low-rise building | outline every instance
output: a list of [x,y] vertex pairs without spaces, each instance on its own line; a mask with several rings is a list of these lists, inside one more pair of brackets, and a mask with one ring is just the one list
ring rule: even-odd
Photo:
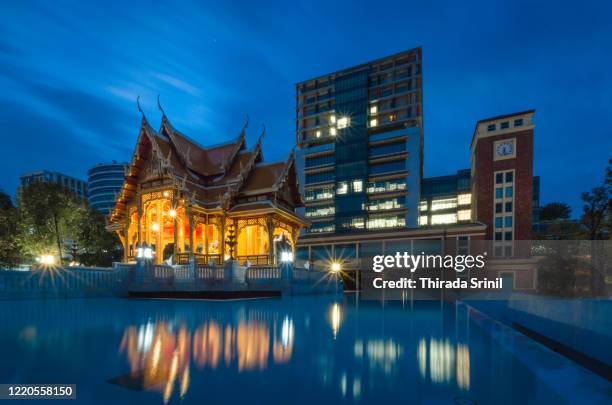
[[45,170],[41,170],[28,173],[20,176],[21,187],[36,183],[53,183],[58,184],[71,191],[80,198],[85,199],[87,198],[87,184],[85,181],[58,172],[54,172]]

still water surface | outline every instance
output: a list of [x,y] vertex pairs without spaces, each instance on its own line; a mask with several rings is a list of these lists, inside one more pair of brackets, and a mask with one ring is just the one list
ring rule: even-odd
[[540,383],[531,369],[466,316],[465,310],[437,302],[401,303],[358,302],[353,295],[335,297],[312,297],[222,302],[199,301],[94,299],[3,302],[0,311],[0,383],[77,383],[77,402],[95,404],[234,403],[241,402],[266,404],[383,403],[559,403],[564,402],[549,385]]

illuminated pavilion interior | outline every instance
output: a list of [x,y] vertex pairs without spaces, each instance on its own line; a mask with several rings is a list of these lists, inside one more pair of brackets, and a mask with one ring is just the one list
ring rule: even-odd
[[134,261],[139,247],[151,247],[157,264],[172,257],[174,263],[185,263],[194,256],[201,265],[213,262],[220,264],[232,256],[243,264],[248,260],[251,265],[275,265],[282,250],[294,250],[300,229],[305,226],[305,220],[293,211],[303,205],[299,190],[293,152],[285,162],[263,163],[261,136],[253,148],[247,151],[245,135],[247,123],[234,141],[205,148],[174,129],[163,111],[161,129],[155,132],[144,115],[135,150],[114,210],[110,216],[108,229],[117,233],[124,247],[124,261]]

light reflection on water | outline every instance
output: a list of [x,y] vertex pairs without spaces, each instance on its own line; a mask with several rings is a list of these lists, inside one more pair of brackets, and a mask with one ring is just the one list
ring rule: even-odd
[[456,377],[457,387],[463,390],[469,390],[470,386],[470,352],[468,347],[463,344],[454,345],[448,340],[442,340],[433,338],[429,338],[429,348],[427,339],[423,338],[419,341],[417,352],[417,357],[420,376],[424,379],[429,379],[434,383],[447,383],[452,381]]
[[512,398],[520,402],[556,397],[540,385],[532,373],[507,350],[498,345],[466,318],[458,317],[454,306],[431,303],[415,303],[414,308],[365,302],[356,303],[348,298],[303,297],[284,300],[264,300],[240,302],[89,300],[77,304],[73,301],[46,301],[44,305],[21,302],[4,306],[0,313],[0,375],[5,383],[45,382],[50,383],[76,383],[81,393],[96,392],[88,397],[90,403],[132,404],[137,403],[243,403],[247,401],[263,403],[312,403],[349,402],[355,403],[426,402],[431,397],[451,404],[456,397],[473,399],[480,403],[495,403],[496,398]]
[[239,372],[265,370],[271,360],[275,364],[284,364],[291,360],[294,342],[294,328],[292,318],[286,317],[279,323],[275,322],[270,326],[263,322],[255,320],[239,320],[234,324],[212,320],[201,324],[193,330],[182,324],[175,326],[172,322],[163,321],[136,326],[128,326],[122,336],[119,352],[125,355],[130,367],[130,381],[139,380],[142,389],[162,392],[165,404],[169,401],[176,384],[179,388],[179,395],[182,399],[189,388],[190,366],[192,362],[198,370],[236,367]]

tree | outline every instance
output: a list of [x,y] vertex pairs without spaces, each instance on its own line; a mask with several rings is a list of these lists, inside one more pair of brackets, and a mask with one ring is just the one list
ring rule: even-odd
[[569,219],[571,214],[571,208],[568,204],[559,202],[553,202],[548,204],[543,207],[540,216],[540,221],[550,221],[562,219]]
[[612,174],[612,170],[609,165],[606,169],[606,176],[603,185],[594,188],[589,192],[583,192],[581,196],[584,203],[581,222],[586,229],[588,239],[593,240],[608,239],[610,231],[610,221],[612,214],[612,186],[611,182]]
[[52,183],[34,183],[25,186],[21,189],[18,198],[19,217],[18,221],[19,240],[25,256],[31,260],[42,254],[56,252],[61,265],[62,261],[64,241],[74,239],[78,225],[77,219],[86,208],[86,204],[74,194],[60,185]]
[[19,264],[21,256],[21,251],[17,235],[18,212],[14,206],[10,196],[0,190],[0,268],[5,267],[10,268]]
[[75,220],[75,226],[76,232],[75,237],[75,241],[78,247],[76,261],[82,264],[90,266],[102,266],[107,267],[112,265],[112,262],[120,260],[122,253],[120,242],[115,233],[108,232],[105,227],[106,223],[104,215],[100,212],[90,207],[86,207]]
[[572,240],[581,239],[582,235],[582,226],[576,221],[565,219],[559,219],[557,220],[551,221],[541,225],[539,230],[534,234],[534,238],[540,240]]
[[584,203],[581,221],[586,230],[587,237],[591,242],[591,249],[590,256],[592,257],[590,269],[590,287],[592,295],[599,296],[606,294],[606,286],[605,277],[607,273],[608,262],[607,245],[597,241],[603,239],[609,239],[611,228],[612,206],[612,170],[610,164],[606,169],[606,174],[602,185],[594,188],[589,192],[582,193],[582,199]]
[[568,242],[561,244],[558,242],[549,242],[544,245],[545,250],[541,253],[542,257],[538,262],[538,290],[543,293],[567,297],[571,297],[575,295],[576,291],[576,271],[581,265],[578,254],[578,242]]

